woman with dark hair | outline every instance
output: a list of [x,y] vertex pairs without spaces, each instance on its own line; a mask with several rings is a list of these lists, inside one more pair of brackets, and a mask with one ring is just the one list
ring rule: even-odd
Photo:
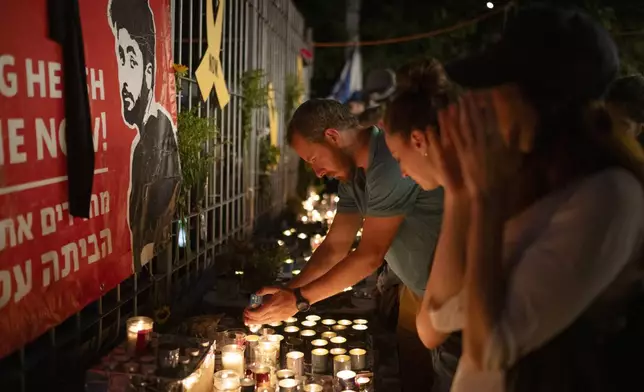
[[446,101],[432,94],[424,113],[408,112],[403,102],[415,107],[411,99],[389,105],[385,121],[391,153],[399,159],[403,170],[424,187],[437,183],[445,186],[445,209],[443,226],[417,325],[426,345],[437,346],[449,331],[463,330],[463,352],[451,391],[619,391],[637,374],[635,362],[624,355],[637,353],[641,346],[642,254],[644,243],[644,164],[612,129],[609,115],[592,103],[601,98],[620,66],[615,47],[608,33],[579,11],[535,7],[522,10],[509,24],[501,41],[480,55],[447,65],[449,78],[471,90],[454,105],[434,114]]

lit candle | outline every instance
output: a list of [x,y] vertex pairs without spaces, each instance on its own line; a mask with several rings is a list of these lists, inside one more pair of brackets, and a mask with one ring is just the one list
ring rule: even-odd
[[311,360],[312,366],[312,373],[321,374],[325,373],[327,370],[327,364],[329,351],[325,349],[321,348],[317,348],[311,351],[312,361]]
[[129,318],[126,323],[127,337],[127,352],[131,355],[144,353],[148,343],[150,340],[154,323],[152,319],[148,317],[137,316]]
[[359,390],[359,391],[363,392],[368,391],[370,382],[371,381],[369,377],[364,376],[360,376],[356,378],[356,384],[358,384]]
[[326,320],[322,320],[322,324],[323,324],[330,327],[336,324],[336,320],[332,319],[324,319]]
[[299,382],[294,379],[284,379],[278,382],[279,389],[279,392],[296,392]]
[[255,350],[255,363],[269,366],[273,367],[277,367],[278,362],[277,349],[276,345],[272,342],[268,341],[261,341],[261,337],[260,340]]
[[315,327],[316,324],[318,324],[314,321],[306,320],[302,322],[301,325],[309,329]]
[[312,347],[317,348],[323,348],[327,346],[328,345],[328,341],[323,339],[316,339],[311,342]]
[[321,317],[317,315],[307,315],[305,319],[309,321],[311,321],[316,322],[321,320]]
[[257,335],[249,335],[247,336],[246,337],[246,342],[247,348],[245,351],[245,353],[249,362],[251,363],[255,362],[255,351],[259,341],[259,336]]
[[356,324],[352,326],[353,333],[356,337],[357,339],[361,340],[365,340],[366,336],[366,332],[368,328],[367,325],[363,324]]
[[291,317],[283,321],[287,325],[295,325],[297,322],[298,321],[297,318],[293,317]]
[[270,367],[265,365],[255,365],[251,370],[254,376],[257,387],[264,386],[270,386],[271,378],[270,371]]
[[323,388],[321,385],[317,384],[308,384],[304,386],[304,392],[323,392]]
[[364,325],[368,324],[368,321],[364,319],[355,319],[357,320],[353,320],[354,325],[355,324]]
[[233,370],[226,369],[215,373],[214,378],[214,387],[216,392],[233,391],[237,391],[240,387],[240,375]]
[[341,355],[345,355],[347,351],[346,349],[342,348],[332,348],[330,351],[330,355],[336,357],[334,356]]
[[286,367],[294,372],[296,376],[303,376],[304,374],[303,365],[304,353],[297,351],[292,351],[286,354]]
[[328,340],[332,338],[337,336],[337,333],[332,331],[326,331],[321,334],[321,336],[322,338]]
[[244,352],[243,347],[235,344],[231,344],[223,347],[222,350],[222,365],[223,369],[228,370],[232,370],[238,374],[238,379],[242,377],[245,373],[244,368]]
[[286,326],[284,329],[284,333],[287,337],[290,336],[297,336],[298,333],[300,329],[296,326],[292,326],[292,325],[290,326]]
[[260,329],[259,333],[258,333],[260,336],[271,335],[275,333],[275,330],[271,328],[265,327],[267,328],[264,328]]
[[344,370],[351,370],[351,357],[350,357],[346,355],[338,355],[334,357],[333,362],[333,375],[337,375],[339,371],[340,372]]
[[356,374],[354,371],[350,370],[345,370],[338,372],[336,375],[339,381],[341,388],[345,389],[354,390],[356,386],[355,380]]
[[352,370],[357,371],[362,370],[366,368],[366,350],[360,348],[356,348],[349,351],[349,354],[351,358],[351,366]]
[[247,378],[243,378],[240,382],[241,388],[241,392],[255,392],[255,388],[256,384],[254,379],[246,377]]
[[278,328],[282,326],[282,322],[278,321],[278,322],[269,323],[268,325],[274,328]]
[[343,320],[339,320],[337,324],[344,326],[349,326],[353,323],[351,321],[346,319],[341,319]]
[[278,380],[279,381],[286,379],[294,379],[295,377],[295,373],[293,370],[289,369],[282,369],[276,372],[277,381]]
[[335,337],[330,339],[331,344],[333,348],[345,348],[344,346],[346,345],[347,339],[341,336],[337,336]]
[[333,326],[332,325],[332,330],[336,332],[336,333],[340,333],[346,331],[347,327],[348,326],[337,324]]

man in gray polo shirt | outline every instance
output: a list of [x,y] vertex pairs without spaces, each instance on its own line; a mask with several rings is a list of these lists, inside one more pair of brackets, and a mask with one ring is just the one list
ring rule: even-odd
[[[401,357],[401,369],[407,370],[415,365],[420,366],[423,371],[402,379],[417,379],[430,374],[429,353],[419,341],[415,328],[415,317],[423,296],[441,224],[443,197],[442,188],[425,192],[413,181],[402,176],[399,166],[387,148],[383,132],[376,128],[360,129],[356,119],[345,106],[336,101],[323,99],[312,99],[301,105],[294,114],[287,131],[287,139],[291,146],[312,168],[319,177],[328,176],[340,179],[338,210],[333,223],[324,241],[317,249],[301,273],[292,280],[286,288],[264,288],[258,294],[273,294],[259,309],[245,311],[246,324],[262,324],[285,319],[300,311],[308,310],[308,306],[338,293],[370,275],[386,260],[393,271],[399,276],[405,287],[401,295],[399,318]],[[363,230],[361,242],[355,251],[351,252],[351,247],[360,226]]]

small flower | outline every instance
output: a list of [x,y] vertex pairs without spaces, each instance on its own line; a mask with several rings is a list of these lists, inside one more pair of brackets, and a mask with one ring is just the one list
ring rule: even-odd
[[175,72],[176,73],[180,75],[185,75],[188,71],[188,67],[184,65],[175,63],[174,65],[173,63],[173,68]]

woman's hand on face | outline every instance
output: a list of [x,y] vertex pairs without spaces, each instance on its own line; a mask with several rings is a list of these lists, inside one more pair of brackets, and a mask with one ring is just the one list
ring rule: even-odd
[[456,105],[451,105],[438,113],[440,136],[433,130],[427,131],[429,143],[429,155],[434,167],[436,168],[439,179],[446,192],[459,195],[465,192],[465,188],[456,150],[451,138],[452,128],[457,126],[458,117]]
[[496,113],[492,96],[488,93],[475,93],[469,92],[460,99],[458,107],[458,120],[455,126],[448,127],[449,136],[457,156],[464,185],[471,197],[476,198],[482,197],[499,199],[508,184],[508,178],[512,168],[516,168],[516,163],[519,156],[518,141],[518,132],[514,132],[511,136],[508,144],[505,143],[499,130]]

